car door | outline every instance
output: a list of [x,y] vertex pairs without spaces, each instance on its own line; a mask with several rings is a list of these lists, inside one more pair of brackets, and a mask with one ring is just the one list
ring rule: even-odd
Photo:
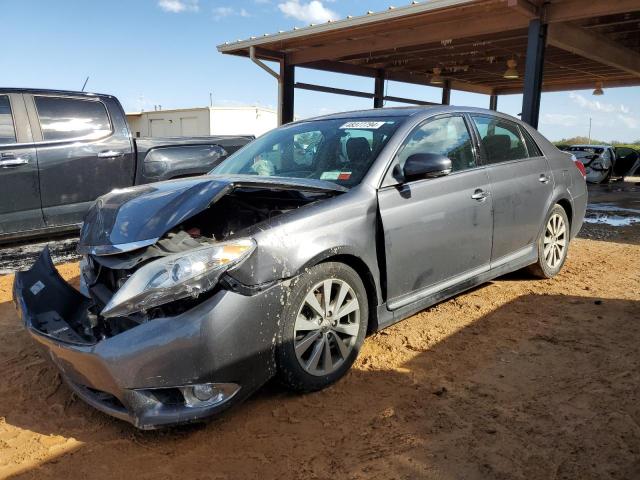
[[43,217],[47,226],[60,226],[80,223],[86,211],[97,197],[116,188],[127,187],[133,185],[135,162],[130,135],[123,114],[112,118],[109,112],[117,112],[121,110],[116,101],[108,97],[40,94],[25,97],[37,146]]
[[38,164],[22,94],[14,93],[5,93],[0,95],[0,236],[45,227],[42,214],[38,176]]
[[640,153],[632,148],[626,147],[615,147],[615,157],[616,159],[614,167],[614,174],[617,176],[624,176],[628,175],[636,163],[640,158]]
[[[484,168],[477,163],[477,157],[466,119],[461,115],[446,115],[427,120],[408,135],[392,164],[390,175],[398,179],[395,184],[386,179],[378,194],[379,207],[385,240],[388,304],[392,310],[408,304],[488,270],[490,261],[492,229],[492,199],[489,193],[489,179]],[[442,177],[404,182],[400,173],[407,158],[414,153],[432,153],[446,155],[452,160],[453,168],[451,174]]]
[[479,135],[482,152],[491,184],[491,192],[493,199],[493,227],[492,268],[531,255],[539,232],[546,216],[553,189],[553,181],[548,162],[529,134],[516,123],[499,117],[488,115],[470,115]]

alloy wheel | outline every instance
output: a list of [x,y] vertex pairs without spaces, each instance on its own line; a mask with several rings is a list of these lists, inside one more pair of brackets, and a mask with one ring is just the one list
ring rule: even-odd
[[558,267],[562,262],[566,253],[567,241],[567,236],[566,227],[564,219],[561,215],[554,213],[549,219],[546,227],[544,239],[544,244],[543,248],[545,261],[548,267],[554,269]]
[[330,374],[338,369],[350,355],[355,345],[360,326],[360,306],[354,290],[348,283],[341,279],[331,278],[318,283],[306,294],[298,311],[294,326],[294,345],[297,359],[300,365],[307,373],[317,376],[321,376]]

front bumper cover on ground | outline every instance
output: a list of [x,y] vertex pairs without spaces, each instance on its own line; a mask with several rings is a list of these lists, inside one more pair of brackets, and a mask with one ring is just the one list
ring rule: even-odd
[[[96,342],[85,339],[78,327],[91,301],[75,290],[59,276],[46,248],[30,270],[16,274],[13,291],[14,301],[27,329],[47,358],[55,364],[67,384],[86,402],[105,413],[127,421],[139,428],[146,429],[195,421],[220,412],[249,395],[275,374],[274,351],[278,316],[284,303],[285,288],[283,284],[277,284],[253,295],[244,295],[223,289],[185,313],[174,317],[156,318],[117,335]],[[223,402],[203,407],[189,406],[174,394],[182,387],[204,383],[237,384],[241,389]]]

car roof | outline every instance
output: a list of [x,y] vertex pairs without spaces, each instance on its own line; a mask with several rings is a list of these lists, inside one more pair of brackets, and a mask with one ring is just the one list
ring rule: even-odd
[[504,118],[521,123],[520,119],[511,116],[503,113],[487,109],[472,107],[445,105],[430,105],[428,106],[388,107],[341,112],[309,118],[301,119],[293,123],[300,123],[310,121],[336,119],[377,118],[383,118],[406,117],[428,114],[433,115],[444,113],[460,113],[465,112],[470,113],[487,114]]
[[571,147],[575,147],[594,148],[608,148],[612,147],[610,145],[594,144],[573,144],[569,146]]
[[92,92],[87,92],[67,90],[48,89],[28,88],[20,88],[0,87],[0,94],[14,93],[31,94],[42,94],[65,95],[81,96],[92,97],[98,96],[116,98],[112,95]]

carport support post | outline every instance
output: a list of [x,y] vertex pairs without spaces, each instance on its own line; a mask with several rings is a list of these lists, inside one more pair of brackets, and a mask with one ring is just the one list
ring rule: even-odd
[[278,81],[278,115],[279,125],[281,125],[292,122],[294,118],[294,95],[295,73],[295,66],[288,63],[285,58],[280,61],[280,73]]
[[547,25],[543,23],[540,19],[534,19],[529,22],[525,70],[523,99],[522,114],[522,120],[528,123],[536,129],[538,126],[542,83],[543,77],[543,68],[546,43]]
[[498,97],[497,95],[493,94],[491,96],[490,94],[489,109],[493,111],[497,111]]
[[450,81],[448,80],[444,80],[444,83],[442,89],[442,102],[441,100],[442,105],[449,105],[450,103],[450,96],[451,92]]
[[383,108],[384,100],[384,70],[378,70],[375,78],[374,93],[374,108]]

